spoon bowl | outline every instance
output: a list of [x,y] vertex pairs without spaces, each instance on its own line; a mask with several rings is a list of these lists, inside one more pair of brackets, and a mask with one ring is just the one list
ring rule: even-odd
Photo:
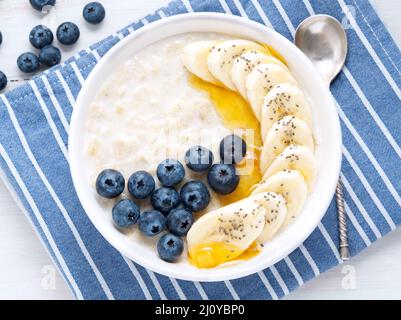
[[346,34],[341,24],[333,17],[326,15],[316,15],[308,18],[301,23],[296,31],[295,44],[305,53],[315,66],[323,78],[327,82],[328,86],[341,70],[346,58],[348,48]]

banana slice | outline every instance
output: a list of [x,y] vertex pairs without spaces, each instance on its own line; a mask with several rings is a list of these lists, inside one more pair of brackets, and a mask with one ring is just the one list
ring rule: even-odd
[[275,86],[265,97],[261,112],[261,127],[262,137],[265,138],[268,132],[274,123],[284,117],[289,115],[293,115],[307,123],[309,127],[312,127],[312,120],[310,108],[301,89],[289,83],[283,83]]
[[244,53],[249,50],[256,50],[266,52],[266,49],[260,45],[254,42],[246,40],[229,40],[218,44],[212,47],[211,51],[207,58],[207,63],[210,73],[228,88],[232,90],[237,90],[232,80],[231,75],[232,67],[234,60]]
[[309,147],[312,152],[314,149],[314,144],[312,132],[308,125],[303,121],[293,116],[288,116],[274,123],[272,127],[269,131],[265,139],[260,158],[260,168],[264,173],[276,157],[289,145],[301,145]]
[[291,145],[286,148],[272,163],[265,173],[264,172],[263,180],[266,180],[275,174],[281,171],[286,169],[295,170],[299,171],[303,176],[307,184],[309,193],[312,191],[316,175],[316,170],[317,165],[316,160],[312,152],[309,147],[297,145]]
[[207,65],[207,58],[212,48],[218,42],[214,41],[199,41],[193,42],[185,46],[181,52],[181,60],[185,67],[192,73],[202,79],[208,82],[218,85],[220,84],[219,82],[210,72]]
[[238,202],[220,208],[214,211],[207,213],[196,221],[187,234],[187,240],[190,262],[194,265],[200,268],[210,268],[235,259],[251,246],[261,233],[265,224],[265,219],[266,209],[258,202],[249,197]]
[[246,85],[246,78],[252,71],[256,67],[261,64],[273,63],[281,66],[286,69],[288,68],[281,61],[276,58],[272,56],[256,50],[250,50],[240,56],[234,60],[231,75],[232,80],[236,88],[243,97],[247,100]]
[[287,212],[283,226],[286,226],[296,219],[307,197],[307,186],[301,173],[295,170],[283,170],[270,177],[255,188],[251,196],[257,194],[265,192],[273,192],[279,194],[286,199],[286,204]]
[[259,122],[261,118],[261,109],[264,102],[265,96],[277,85],[283,83],[289,83],[297,86],[296,80],[292,77],[287,68],[283,68],[283,67],[277,64],[271,63],[261,64],[255,68],[253,70],[246,78],[246,91],[248,100]]
[[272,192],[264,192],[252,196],[252,199],[259,202],[266,210],[265,219],[265,224],[262,232],[258,238],[258,242],[263,243],[272,239],[282,226],[285,220],[287,212],[286,201],[284,197],[279,194]]

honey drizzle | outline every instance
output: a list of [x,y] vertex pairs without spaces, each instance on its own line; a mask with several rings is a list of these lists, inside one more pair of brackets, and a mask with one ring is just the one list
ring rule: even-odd
[[[260,124],[255,116],[251,107],[238,93],[202,80],[191,73],[189,79],[190,84],[195,88],[200,90],[206,92],[214,104],[216,110],[222,119],[224,126],[236,133],[243,132],[242,137],[247,142],[247,153],[245,159],[240,163],[236,165],[238,172],[243,173],[240,177],[240,181],[238,186],[234,192],[228,195],[220,195],[218,196],[222,206],[236,202],[249,196],[254,186],[262,180],[262,175],[259,165],[259,159],[263,143],[261,135]],[[247,260],[256,256],[260,253],[260,249],[255,241],[246,250],[241,253],[237,252],[234,257],[230,257],[227,261],[234,260]],[[271,55],[287,65],[286,61],[283,56],[270,46],[264,43],[260,43]],[[202,267],[195,261],[190,256],[190,261],[194,266]],[[245,130],[253,130],[253,135],[245,134]],[[212,264],[208,266],[203,266],[204,268],[213,267],[219,264]],[[245,168],[252,168],[249,173],[244,172]],[[210,244],[211,249],[215,248],[215,244]]]
[[287,63],[284,57],[271,46],[264,43],[258,43],[270,52],[270,55],[278,59],[279,60],[287,66]]
[[199,268],[212,268],[224,263],[235,260],[248,260],[256,256],[260,253],[260,246],[254,241],[246,250],[242,251],[232,245],[227,244],[220,242],[215,242],[213,243],[203,244],[199,248],[194,248],[190,251],[189,260],[191,264]]

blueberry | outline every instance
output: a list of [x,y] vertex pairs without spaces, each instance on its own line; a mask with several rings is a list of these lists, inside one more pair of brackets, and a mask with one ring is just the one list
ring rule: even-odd
[[149,212],[144,212],[140,214],[140,216],[138,224],[140,230],[147,236],[151,237],[156,235],[166,229],[167,225],[167,220],[166,218],[161,212],[157,211],[147,211]]
[[186,152],[185,157],[185,162],[187,166],[187,167],[196,172],[200,172],[208,170],[212,165],[213,163],[214,157],[212,152],[207,148],[198,145],[193,147],[192,147]]
[[179,205],[180,201],[179,195],[177,191],[175,189],[167,187],[161,187],[163,188],[156,189],[152,195],[151,199],[151,203],[154,209],[155,209],[165,214],[166,214]]
[[80,36],[80,31],[77,25],[71,22],[64,22],[57,28],[56,35],[59,42],[65,45],[71,45],[77,42]]
[[5,74],[1,71],[0,72],[0,91],[2,91],[7,86],[8,80]]
[[136,223],[140,215],[140,211],[137,204],[131,200],[127,199],[122,199],[113,207],[112,212],[112,216],[113,220],[117,226],[122,228],[127,227]]
[[232,164],[239,163],[244,157],[246,153],[247,148],[246,144],[242,138],[236,135],[229,135],[222,140],[220,144],[220,153],[221,161],[226,164]]
[[124,190],[125,184],[125,180],[122,174],[116,170],[110,169],[104,169],[98,176],[96,182],[96,189],[99,195],[103,197],[111,199],[116,197],[120,195]]
[[84,7],[83,12],[83,16],[85,20],[89,23],[94,24],[98,24],[102,22],[104,20],[105,16],[105,9],[101,3],[97,2],[90,2]]
[[29,38],[30,43],[37,49],[41,49],[48,45],[52,44],[54,38],[53,34],[51,30],[45,26],[41,25],[38,25],[33,28],[30,33]]
[[140,199],[144,199],[148,197],[154,191],[155,187],[155,182],[153,178],[150,174],[145,171],[137,171],[131,175],[128,181],[128,189],[131,195],[135,198]]
[[185,175],[185,170],[182,164],[177,160],[169,159],[167,159],[158,165],[157,170],[157,176],[163,186],[170,187],[174,186],[180,183],[183,179]]
[[39,11],[40,11],[47,6],[54,6],[56,2],[56,0],[30,0],[30,3],[33,8]]
[[181,189],[180,194],[181,200],[185,208],[193,212],[201,211],[207,207],[210,201],[210,195],[209,191],[205,185],[200,181],[190,181],[185,184]]
[[237,186],[239,182],[239,177],[236,173],[236,169],[235,169],[234,165],[228,164],[216,164],[211,167],[208,173],[207,178],[209,184],[212,189],[216,192],[220,194],[228,194],[234,191]]
[[20,55],[17,60],[17,64],[20,70],[25,73],[30,73],[34,72],[38,70],[40,66],[39,58],[33,53],[29,52],[27,52]]
[[158,240],[157,247],[158,253],[160,258],[168,262],[173,262],[177,260],[182,253],[184,249],[184,245],[182,239],[174,235],[174,234],[169,233],[164,235]]
[[61,51],[57,48],[51,45],[45,46],[47,47],[42,48],[39,54],[39,60],[42,64],[46,66],[51,67],[61,62]]
[[167,224],[169,231],[178,236],[182,236],[186,235],[193,224],[194,222],[194,218],[191,212],[187,210],[184,208],[176,208],[178,209],[174,209],[168,214],[167,219]]

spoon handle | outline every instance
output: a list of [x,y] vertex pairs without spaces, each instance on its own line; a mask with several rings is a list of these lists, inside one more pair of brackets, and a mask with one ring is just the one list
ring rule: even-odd
[[350,257],[348,245],[347,228],[347,223],[344,202],[343,192],[341,179],[339,178],[337,185],[336,192],[336,199],[338,218],[339,227],[340,249],[340,256],[343,261],[347,261]]

